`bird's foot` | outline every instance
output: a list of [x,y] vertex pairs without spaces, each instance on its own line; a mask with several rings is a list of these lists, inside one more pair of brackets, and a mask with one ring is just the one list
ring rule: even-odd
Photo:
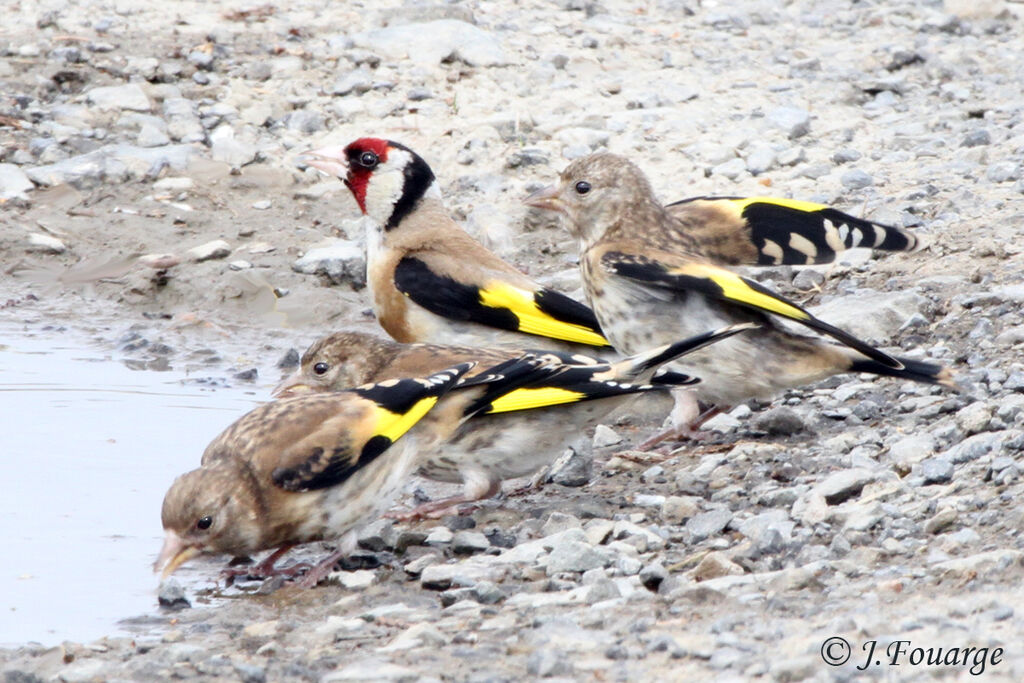
[[385,517],[401,521],[416,521],[426,519],[436,519],[454,514],[461,516],[470,514],[480,508],[476,505],[459,507],[463,503],[473,502],[462,495],[428,502],[406,511],[399,511],[393,510],[385,513]]

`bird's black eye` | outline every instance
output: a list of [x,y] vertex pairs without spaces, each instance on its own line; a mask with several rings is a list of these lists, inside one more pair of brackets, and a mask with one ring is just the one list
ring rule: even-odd
[[369,168],[375,167],[379,162],[379,157],[373,151],[365,151],[360,154],[359,161],[360,165]]
[[315,374],[319,375],[323,375],[328,371],[330,367],[328,363],[324,362],[319,362],[314,365],[313,370]]
[[583,195],[587,194],[591,189],[591,184],[585,181],[580,181],[575,184],[575,189],[578,194]]
[[211,516],[205,516],[196,521],[196,528],[200,530],[206,530],[211,526],[213,521]]

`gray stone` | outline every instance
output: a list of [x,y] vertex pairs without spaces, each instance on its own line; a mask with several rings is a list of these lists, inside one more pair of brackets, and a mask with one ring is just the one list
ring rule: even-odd
[[823,497],[828,505],[838,505],[859,495],[864,487],[876,479],[876,475],[867,469],[856,468],[838,471],[830,475],[824,480],[814,487],[814,491]]
[[349,72],[339,77],[331,87],[329,91],[332,95],[341,96],[352,94],[360,95],[368,91],[372,88],[373,78],[372,73],[363,67]]
[[25,173],[38,185],[48,186],[69,184],[78,189],[91,189],[103,184],[110,184],[136,180],[148,175],[154,175],[165,167],[180,172],[184,171],[196,150],[190,145],[168,145],[156,148],[145,148],[132,145],[112,144],[84,154],[51,164],[28,168]]
[[225,258],[231,254],[231,245],[224,240],[214,240],[189,249],[186,253],[187,257],[194,262],[201,262],[214,259],[220,259]]
[[213,140],[210,153],[212,159],[226,163],[235,169],[245,166],[255,161],[258,153],[256,145],[239,140],[233,137],[223,137]]
[[396,546],[398,539],[398,532],[392,520],[382,518],[371,523],[360,530],[357,537],[357,543],[361,547],[374,552],[379,552],[385,550],[393,550]]
[[985,174],[988,180],[995,183],[1002,183],[1016,180],[1021,178],[1022,174],[1022,165],[1018,163],[1010,161],[1001,161],[989,165]]
[[873,290],[863,289],[849,295],[834,298],[819,306],[814,307],[812,311],[816,316],[868,342],[887,343],[914,314],[928,314],[932,305],[924,296],[912,291],[878,292]]
[[414,669],[374,657],[369,657],[348,664],[341,669],[327,674],[320,678],[320,683],[333,683],[347,681],[404,681],[415,680],[420,677]]
[[987,429],[992,417],[991,407],[981,401],[975,401],[956,412],[955,419],[957,424],[966,434],[970,435],[978,433]]
[[602,448],[612,446],[622,442],[622,438],[611,428],[600,423],[595,429],[593,444],[593,448]]
[[944,484],[951,481],[954,473],[954,467],[952,463],[947,460],[936,458],[930,458],[920,462],[921,472],[925,485],[936,484]]
[[158,147],[170,144],[171,140],[167,134],[157,126],[145,122],[142,126],[136,139],[136,144],[140,147]]
[[235,671],[238,675],[242,683],[264,683],[266,680],[266,669],[262,666],[236,661],[232,663]]
[[325,119],[322,113],[308,109],[301,109],[294,111],[288,115],[286,124],[289,129],[306,134],[314,133],[324,129],[325,125]]
[[692,542],[699,542],[724,530],[732,520],[734,513],[724,508],[696,514],[688,520],[685,526]]
[[582,528],[581,522],[576,516],[558,511],[552,511],[540,530],[541,536],[546,537],[561,533],[570,529],[578,529]]
[[943,532],[955,523],[958,518],[958,514],[954,508],[947,508],[940,511],[926,521],[924,528],[926,533],[934,535]]
[[840,182],[846,188],[852,190],[862,189],[874,185],[874,180],[871,175],[860,169],[851,169],[840,175]]
[[967,133],[962,140],[961,145],[963,147],[971,147],[989,145],[991,142],[991,135],[987,129],[977,129]]
[[472,554],[482,552],[488,549],[491,545],[488,539],[483,533],[472,530],[461,530],[455,533],[451,543],[452,551],[457,554]]
[[185,592],[180,583],[173,579],[169,579],[161,582],[158,591],[158,603],[162,608],[170,610],[177,610],[190,608],[191,604],[185,596]]
[[772,170],[777,165],[777,154],[775,150],[772,146],[764,144],[757,144],[748,153],[745,160],[746,170],[753,175],[758,175]]
[[505,596],[501,590],[495,583],[485,580],[480,580],[471,589],[473,597],[478,603],[489,605],[496,604],[504,600]]
[[713,174],[722,176],[730,180],[735,180],[741,176],[747,170],[747,166],[744,160],[739,158],[735,158],[715,166],[711,169]]
[[18,165],[6,163],[0,163],[0,200],[5,200],[17,197],[25,198],[27,192],[34,189],[35,185]]
[[126,110],[146,112],[150,111],[151,105],[148,97],[139,85],[132,83],[123,85],[99,87],[88,91],[86,95],[87,102],[102,110]]
[[356,46],[372,50],[384,57],[392,59],[408,59],[413,65],[432,66],[447,60],[459,60],[470,66],[487,67],[508,64],[509,60],[498,40],[490,33],[463,21],[445,19],[435,21],[391,26],[352,35],[352,40]]
[[40,233],[31,233],[28,237],[28,246],[30,251],[42,252],[56,254],[63,253],[67,248],[63,241],[53,236]]
[[61,669],[57,674],[56,679],[64,683],[92,683],[93,681],[106,680],[109,674],[106,670],[108,665],[100,658],[77,661]]
[[573,668],[570,659],[563,653],[551,648],[542,648],[534,651],[528,656],[526,669],[529,675],[544,678],[556,676],[568,676],[572,674]]
[[789,407],[781,406],[767,410],[753,419],[753,428],[766,432],[771,435],[788,436],[804,430],[805,425],[802,417]]
[[662,564],[655,562],[642,568],[639,573],[639,579],[644,587],[653,592],[657,592],[663,581],[670,575]]
[[966,439],[950,448],[938,456],[949,461],[955,465],[975,460],[987,454],[997,447],[1002,440],[1002,436],[997,433],[980,433]]
[[366,263],[363,251],[355,242],[337,239],[325,245],[312,248],[292,264],[292,269],[297,272],[308,274],[324,275],[334,284],[349,283],[356,291],[366,286]]
[[847,163],[856,161],[863,157],[859,151],[849,148],[844,148],[836,151],[831,157],[833,162],[837,164]]
[[585,597],[586,602],[591,605],[608,600],[615,599],[621,597],[621,593],[616,583],[610,579],[606,578],[601,578],[591,583]]
[[593,465],[592,458],[569,447],[561,457],[552,464],[550,471],[550,480],[557,484],[568,487],[580,487],[586,485],[591,479],[593,472]]
[[825,275],[817,270],[806,268],[796,273],[792,281],[793,286],[798,289],[806,291],[820,287],[825,282]]
[[765,118],[772,126],[784,132],[789,139],[795,139],[806,135],[810,129],[810,113],[806,110],[790,107],[778,107],[766,113]]
[[605,554],[598,551],[588,544],[580,541],[565,539],[553,548],[548,557],[546,573],[550,576],[565,572],[584,572],[591,569],[608,566],[609,562]]

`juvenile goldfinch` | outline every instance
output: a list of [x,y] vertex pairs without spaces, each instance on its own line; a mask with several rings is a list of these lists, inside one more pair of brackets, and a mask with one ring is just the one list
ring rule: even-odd
[[[192,557],[203,552],[230,553],[239,557],[272,548],[278,549],[248,573],[259,576],[294,573],[308,568],[302,584],[310,587],[323,578],[337,560],[354,549],[357,530],[385,511],[414,467],[416,453],[432,436],[418,427],[424,417],[474,364],[463,363],[421,379],[402,379],[370,384],[343,392],[300,396],[262,405],[242,417],[220,434],[205,450],[199,468],[177,477],[165,497],[161,514],[166,540],[153,568],[167,576]],[[318,540],[340,540],[337,550],[314,567],[298,566],[281,570],[273,567],[277,559],[295,545]]]
[[[703,378],[689,395],[691,400],[673,415],[677,427],[699,425],[696,399],[722,409],[752,397],[769,398],[783,389],[804,385],[841,372],[867,372],[954,387],[949,371],[938,365],[893,357],[822,321],[768,289],[711,263],[690,222],[673,217],[656,199],[642,171],[627,159],[613,154],[596,154],[572,162],[562,173],[558,184],[538,191],[525,200],[529,206],[565,213],[570,232],[578,239],[583,287],[608,339],[621,352],[628,353],[708,329],[744,321],[758,323],[762,329],[697,352],[673,366]],[[796,322],[840,342],[840,346],[794,332],[781,321]],[[666,433],[644,444],[651,446]]]
[[[485,412],[450,431],[447,423],[439,426],[435,449],[420,452],[418,474],[432,480],[463,484],[463,495],[427,503],[410,512],[407,517],[440,514],[461,503],[473,501],[498,494],[503,480],[529,475],[553,461],[569,445],[634,393],[659,388],[686,386],[700,381],[683,374],[657,370],[662,364],[754,326],[735,325],[610,363],[580,354],[537,351],[529,352],[571,368],[564,372],[501,397],[496,404],[508,406],[518,401],[537,402],[547,394],[573,400],[562,405],[528,413],[518,412],[496,415]],[[477,362],[476,370],[469,372],[491,372],[488,367],[517,357],[521,352],[516,350],[399,343],[358,332],[339,332],[318,340],[304,354],[298,371],[278,385],[277,395],[292,395],[305,391],[334,391],[361,383],[426,373],[461,362]],[[445,399],[454,408],[465,394],[457,393]],[[429,423],[440,408],[423,420]]]
[[922,238],[907,230],[856,217],[825,205],[799,200],[768,197],[696,197],[667,204],[665,208],[672,217],[686,226],[686,231],[708,261],[717,265],[802,265],[830,263],[842,250],[859,247],[888,251],[916,251],[924,246]]
[[373,138],[361,138],[344,147],[327,147],[303,154],[307,164],[342,180],[369,221],[367,225],[367,278],[376,316],[387,333],[397,341],[463,344],[474,346],[500,344],[545,345],[547,338],[591,346],[608,346],[591,311],[581,303],[537,283],[480,244],[455,223],[444,206],[433,172],[419,155],[399,143]]

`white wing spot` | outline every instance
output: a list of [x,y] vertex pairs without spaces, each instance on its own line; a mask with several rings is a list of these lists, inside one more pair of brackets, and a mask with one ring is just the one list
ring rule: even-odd
[[846,242],[849,235],[849,226],[845,223],[839,226],[838,231],[839,236],[845,245]]
[[831,250],[835,252],[842,251],[845,247],[844,241],[836,227],[830,220],[824,218],[823,223],[826,243]]
[[809,240],[805,237],[796,233],[790,233],[789,246],[797,251],[806,255],[808,264],[813,263],[818,251],[816,246]]
[[850,246],[855,247],[859,246],[863,239],[863,233],[858,229],[852,229],[851,234]]
[[880,246],[885,239],[887,235],[886,229],[876,226],[874,228],[875,232],[875,236],[874,247]]
[[765,240],[765,244],[760,251],[773,259],[774,264],[782,264],[784,253],[782,248],[775,242],[771,240]]

